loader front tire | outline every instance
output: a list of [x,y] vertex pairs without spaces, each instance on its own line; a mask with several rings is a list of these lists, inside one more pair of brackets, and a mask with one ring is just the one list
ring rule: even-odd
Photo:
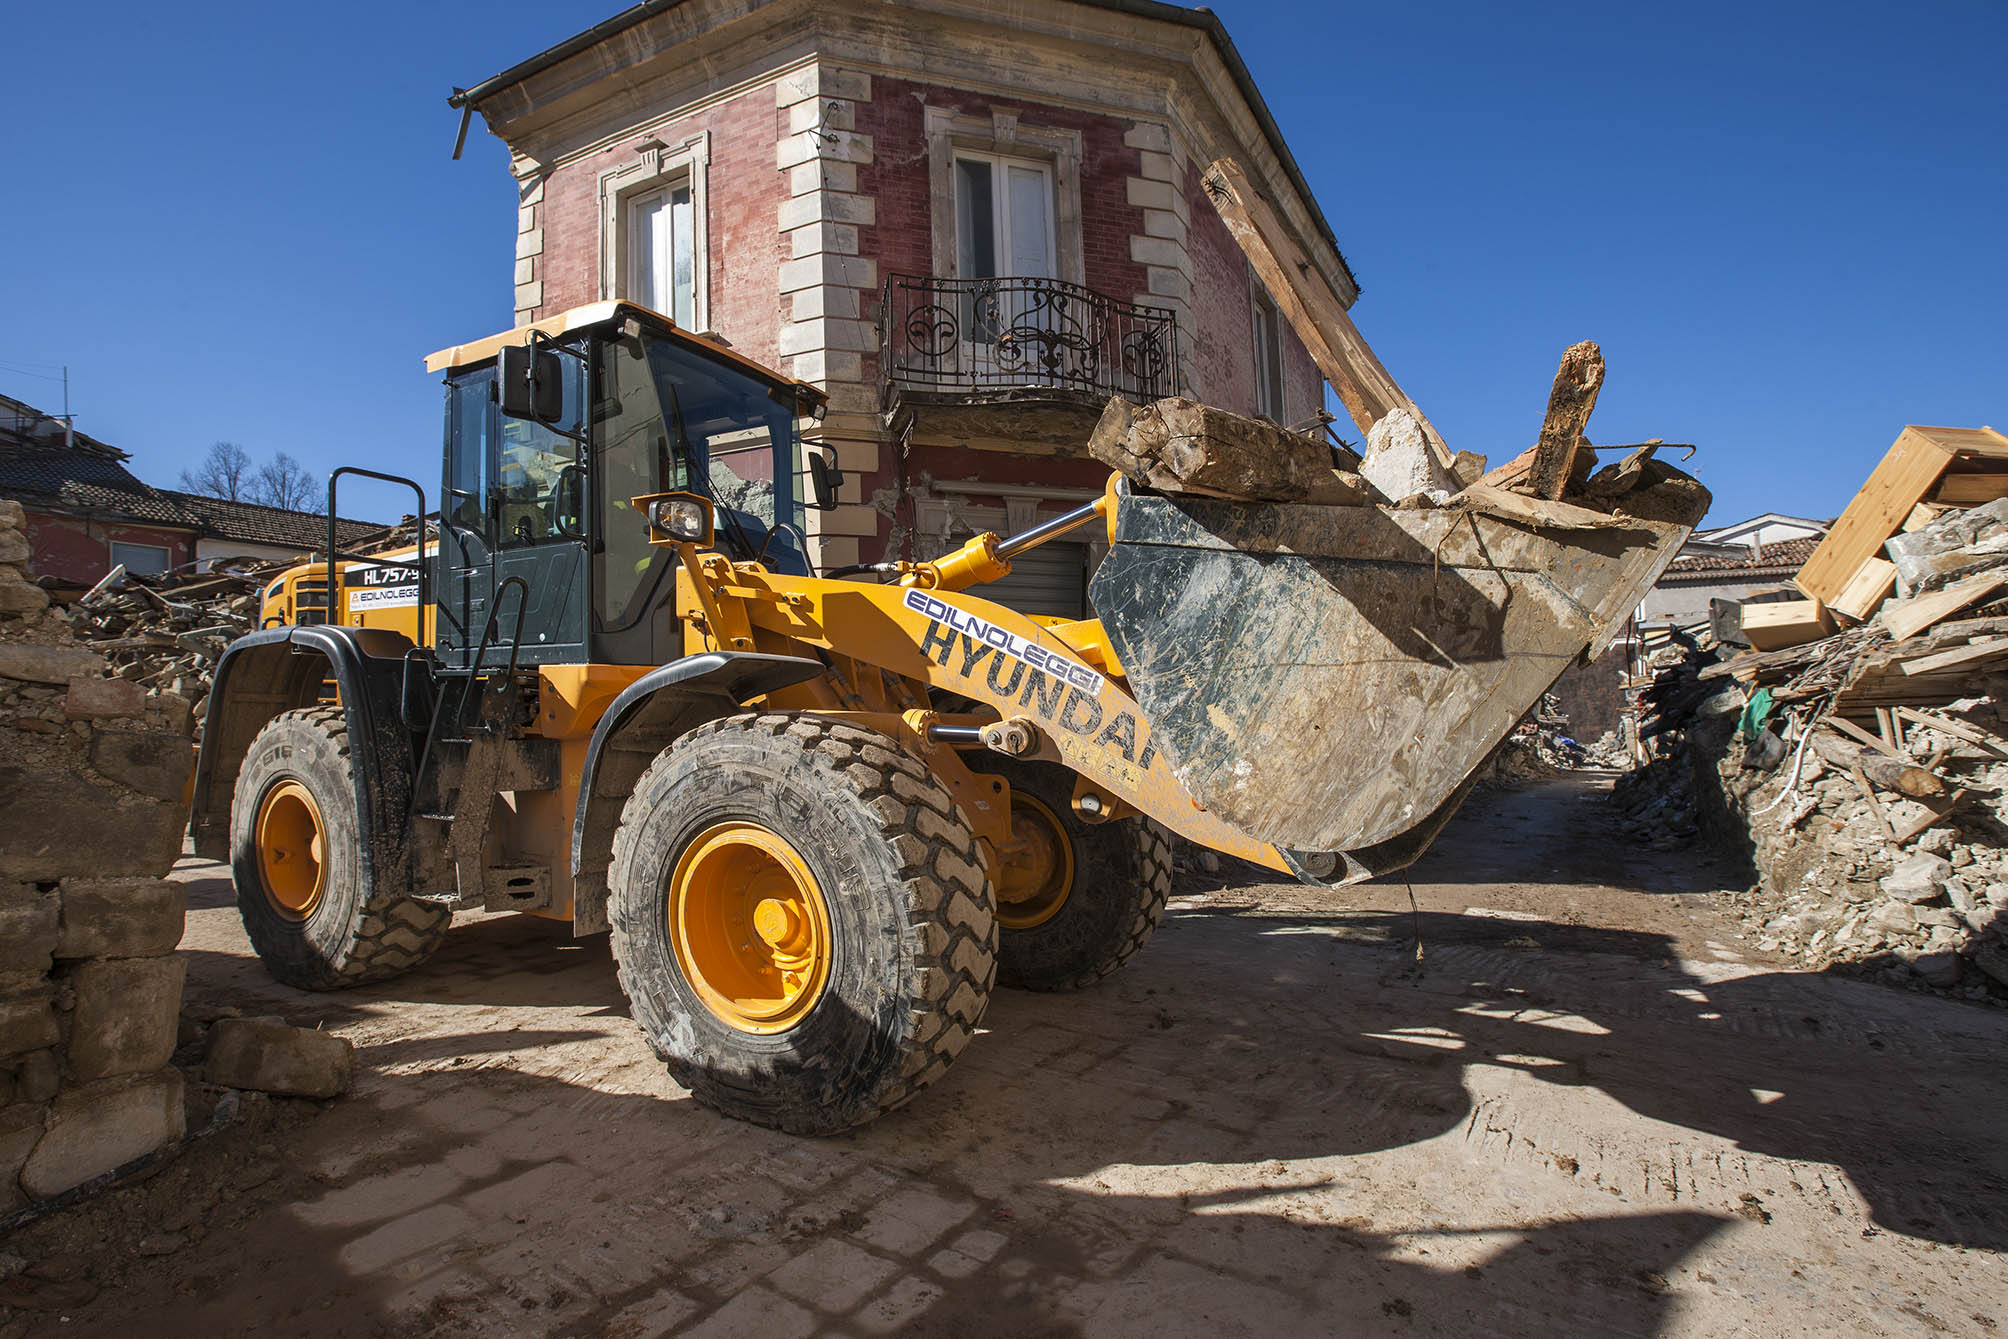
[[322,992],[391,978],[421,963],[437,948],[451,924],[450,908],[372,886],[361,860],[354,769],[344,710],[336,705],[284,712],[269,722],[251,742],[236,781],[231,816],[232,869],[239,910],[250,941],[272,977],[294,987]]
[[974,1033],[996,975],[996,927],[988,885],[969,825],[944,786],[902,742],[880,732],[808,714],[764,713],[731,717],[699,727],[663,751],[636,782],[614,840],[609,893],[614,953],[635,1019],[672,1076],[700,1100],[730,1116],[795,1133],[826,1134],[856,1126],[902,1104],[943,1075]]
[[1005,778],[1012,790],[1013,849],[1001,853],[1005,872],[998,893],[1000,985],[1049,992],[1085,988],[1114,972],[1143,949],[1162,918],[1170,892],[1172,877],[1170,838],[1163,827],[1142,816],[1092,824],[1082,821],[1072,810],[1074,773],[1055,764],[1017,761],[986,754],[966,755],[972,767]]

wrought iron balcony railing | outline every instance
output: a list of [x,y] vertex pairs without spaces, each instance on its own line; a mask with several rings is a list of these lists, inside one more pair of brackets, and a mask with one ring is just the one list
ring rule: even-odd
[[883,375],[889,386],[922,391],[979,395],[1025,388],[1059,388],[1101,397],[1118,394],[1143,402],[1178,392],[1178,327],[1171,309],[1121,302],[1071,282],[1033,277],[966,279],[892,275],[886,281],[880,328]]

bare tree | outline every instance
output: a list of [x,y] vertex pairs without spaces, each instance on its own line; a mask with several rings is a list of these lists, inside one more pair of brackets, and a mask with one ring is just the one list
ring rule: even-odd
[[248,498],[252,490],[252,467],[250,455],[236,443],[218,440],[211,447],[196,471],[183,470],[179,478],[184,491],[235,501]]
[[287,453],[280,452],[269,462],[259,467],[255,480],[249,490],[250,500],[269,506],[301,511],[319,511],[314,505],[316,491],[312,478],[302,466]]

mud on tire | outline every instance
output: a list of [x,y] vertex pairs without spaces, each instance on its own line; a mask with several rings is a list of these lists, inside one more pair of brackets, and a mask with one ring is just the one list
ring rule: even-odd
[[[272,719],[252,741],[236,781],[230,825],[232,871],[240,914],[253,946],[271,974],[285,984],[309,990],[332,990],[388,979],[422,963],[438,946],[451,924],[451,909],[397,892],[370,887],[361,862],[352,758],[344,712],[338,705],[289,711]],[[323,886],[316,905],[304,918],[287,916],[267,894],[259,856],[256,824],[261,804],[276,788],[295,782],[310,796],[323,824]]]
[[[736,1118],[797,1133],[830,1133],[861,1124],[909,1100],[944,1074],[983,1016],[996,974],[996,927],[988,885],[970,828],[945,788],[904,744],[883,733],[812,715],[765,713],[731,717],[700,727],[665,750],[642,775],[624,809],[610,869],[610,916],[619,975],[638,1023],[673,1077],[702,1101]],[[828,910],[828,979],[806,1013],[783,1031],[763,1034],[735,1026],[715,1013],[679,966],[670,925],[670,886],[683,853],[708,832],[734,822],[756,825],[783,839],[814,878]]]
[[1116,971],[1144,947],[1162,919],[1172,884],[1171,838],[1154,820],[1139,816],[1096,824],[1085,823],[1072,812],[1073,772],[1053,764],[1017,761],[987,754],[966,755],[973,769],[1004,777],[1014,791],[1033,795],[1059,822],[1073,850],[1073,880],[1065,900],[1047,921],[1027,928],[1000,927],[998,981],[1003,986],[1040,991],[1064,991],[1087,987]]

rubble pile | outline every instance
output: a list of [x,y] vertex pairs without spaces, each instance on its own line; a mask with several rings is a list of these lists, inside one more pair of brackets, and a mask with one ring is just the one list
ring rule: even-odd
[[1506,786],[1548,777],[1570,769],[1592,765],[1585,750],[1568,734],[1569,721],[1562,713],[1555,694],[1545,694],[1534,710],[1504,739],[1481,770],[1480,784]]
[[229,642],[256,628],[261,585],[284,566],[276,563],[250,562],[201,574],[142,578],[117,568],[71,607],[72,626],[93,651],[105,657],[112,676],[185,703],[194,721],[204,718],[214,667]]
[[[1692,643],[1661,666],[1645,696],[1658,710],[1640,734],[1660,734],[1657,757],[1614,789],[1623,828],[1633,839],[1663,850],[1705,834],[1746,852],[1757,876],[1743,913],[1760,948],[1792,955],[1815,967],[1851,963],[1898,982],[1979,998],[2008,998],[2008,498],[1969,507],[1918,507],[1905,530],[1860,564],[1855,590],[1886,579],[1861,618],[1824,636],[1764,651]],[[1813,625],[1838,626],[1827,605],[1815,599]]]
[[[161,878],[179,856],[193,756],[190,703],[168,690],[108,675],[105,655],[77,642],[67,614],[32,598],[14,600],[0,615],[0,1221],[36,1202],[59,1196],[181,1138],[185,1124],[182,1077],[168,1062],[176,1044],[184,962],[173,954],[184,924],[183,887]],[[41,590],[26,578],[26,553],[4,537],[20,535],[25,519],[17,503],[0,499],[0,553],[18,555],[1,564],[0,590]]]

